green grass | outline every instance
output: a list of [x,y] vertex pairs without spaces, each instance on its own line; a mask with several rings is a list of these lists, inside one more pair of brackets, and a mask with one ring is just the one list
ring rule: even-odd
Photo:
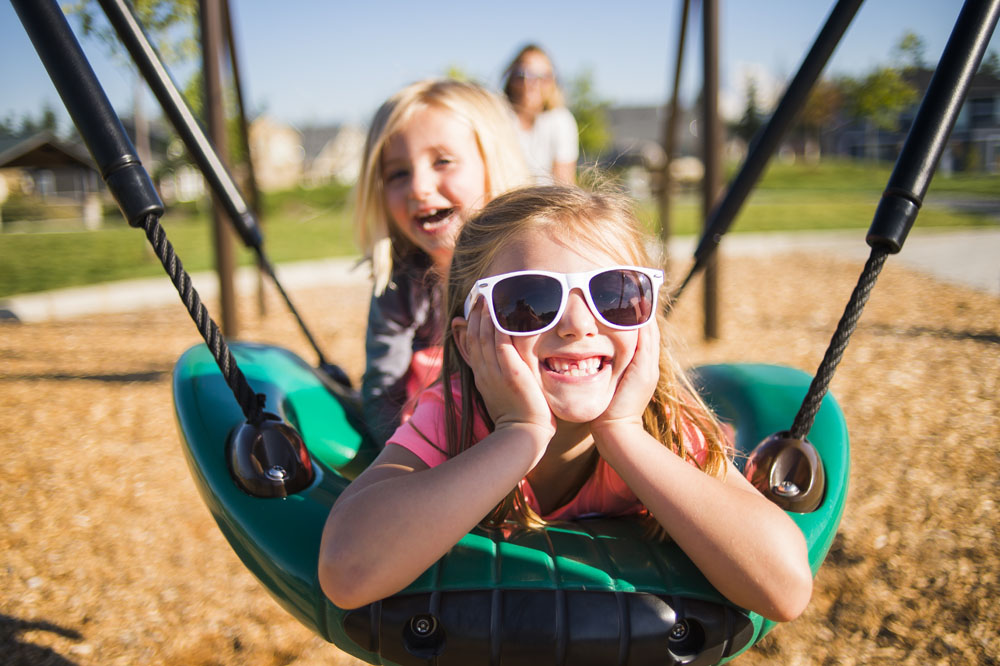
[[[868,228],[878,202],[891,174],[890,166],[851,162],[827,161],[813,166],[773,163],[749,196],[730,227],[730,233]],[[948,177],[938,176],[932,181],[916,223],[920,228],[989,226],[997,224],[996,219],[984,215],[947,209],[936,204],[935,199],[988,198],[1000,201],[1000,179],[995,175],[961,174]],[[677,235],[700,234],[703,216],[700,192],[676,196],[672,209],[672,232]],[[657,228],[656,205],[647,201],[640,208],[641,217],[650,229]],[[735,176],[735,168],[727,176]]]
[[[99,232],[0,233],[0,297],[23,293],[130,278],[165,275],[162,266],[152,252],[142,230],[129,228],[123,221],[109,218]],[[891,171],[889,167],[861,163],[833,161],[813,166],[771,165],[730,228],[732,232],[867,228]],[[267,194],[264,200],[263,226],[267,256],[274,264],[336,256],[351,256],[357,253],[347,201],[350,191],[342,186]],[[997,176],[984,175],[936,176],[917,221],[919,227],[962,227],[997,224],[995,219],[935,207],[934,198],[986,197],[1000,200]],[[168,237],[188,271],[212,270],[214,263],[211,229],[207,216],[198,206],[189,205],[168,211],[161,221]],[[676,197],[672,210],[672,228],[675,235],[696,234],[701,227],[700,194],[690,193]],[[641,202],[640,213],[651,230],[657,227],[654,202]],[[249,266],[255,257],[236,240],[237,263]],[[7,226],[25,228],[25,222]]]
[[[8,233],[0,234],[0,297],[24,293],[125,279],[166,275],[165,271],[149,245],[143,230],[128,227],[122,220],[105,221],[105,228],[95,232]],[[273,264],[286,262],[356,254],[349,211],[342,206],[334,208],[311,205],[308,201],[298,200],[294,205],[278,206],[270,213],[263,213],[264,250]],[[205,215],[178,214],[168,211],[160,221],[168,238],[188,272],[211,270],[215,267],[211,224]],[[255,253],[245,248],[234,234],[235,259],[239,265],[251,265],[255,259]]]

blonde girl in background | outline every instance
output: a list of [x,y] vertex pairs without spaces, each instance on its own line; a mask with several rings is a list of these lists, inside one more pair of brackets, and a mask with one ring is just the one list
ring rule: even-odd
[[503,89],[515,112],[517,133],[530,168],[536,182],[574,184],[576,177],[576,165],[579,153],[579,135],[576,120],[566,107],[556,77],[552,62],[547,53],[538,45],[530,44],[522,48],[504,72]]
[[478,524],[534,526],[582,517],[639,514],[659,536],[674,540],[721,593],[735,604],[781,622],[799,616],[811,597],[812,579],[804,536],[786,513],[762,496],[735,468],[719,422],[693,390],[665,344],[666,325],[656,301],[663,277],[647,253],[648,242],[625,199],[610,193],[589,193],[575,187],[550,186],[518,189],[496,198],[462,228],[449,274],[445,306],[450,325],[445,341],[441,381],[422,393],[412,417],[395,432],[378,458],[340,495],[329,516],[322,539],[319,571],[321,586],[334,603],[345,608],[358,607],[402,590]]
[[406,400],[432,381],[439,369],[442,326],[439,281],[449,265],[458,228],[465,219],[498,194],[527,180],[527,172],[510,123],[510,110],[501,98],[475,84],[450,80],[427,80],[408,85],[386,101],[374,115],[367,137],[356,196],[355,221],[360,247],[371,268],[374,283],[366,336],[366,367],[362,382],[362,398],[366,424],[379,442],[384,442],[405,415]]

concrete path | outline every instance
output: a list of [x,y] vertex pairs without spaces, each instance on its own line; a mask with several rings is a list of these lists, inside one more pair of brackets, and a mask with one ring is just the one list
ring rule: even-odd
[[[889,262],[899,262],[909,268],[929,274],[943,281],[970,287],[1000,299],[1000,229],[983,228],[950,231],[914,229],[899,254],[889,258]],[[0,318],[15,318],[24,322],[35,322],[101,313],[122,312],[178,303],[178,295],[165,273],[162,277],[118,282],[15,296],[0,300]],[[859,261],[859,271],[870,251],[864,240],[865,229],[848,231],[779,233],[733,233],[726,236],[721,245],[724,254],[732,256],[760,256],[801,250]],[[356,257],[281,264],[276,270],[281,283],[293,296],[297,288],[327,285],[369,288],[367,267],[359,267]],[[217,298],[218,284],[214,272],[192,274],[193,283],[204,301]],[[671,256],[686,267],[695,247],[695,238],[679,238],[671,243]],[[255,269],[244,268],[237,270],[236,287],[241,293],[251,293],[257,280]]]

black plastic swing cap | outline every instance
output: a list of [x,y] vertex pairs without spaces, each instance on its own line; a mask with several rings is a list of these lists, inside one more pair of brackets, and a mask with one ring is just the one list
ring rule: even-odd
[[807,440],[793,437],[789,431],[781,431],[770,436],[757,445],[749,455],[745,469],[745,476],[763,495],[785,510],[800,513],[808,513],[817,509],[824,499],[826,482],[823,463],[815,447]]
[[120,210],[130,226],[137,228],[142,227],[147,216],[151,214],[162,217],[164,210],[164,206],[146,171],[138,161],[131,160],[126,156],[104,176],[105,183],[118,204]]
[[918,203],[899,193],[886,190],[881,198],[866,237],[866,242],[870,247],[882,249],[891,255],[899,253],[917,217],[920,207]]
[[275,415],[266,413],[264,421],[258,425],[245,422],[236,427],[230,434],[227,444],[226,456],[232,478],[238,487],[251,496],[263,498],[284,498],[299,492],[309,486],[316,477],[309,454],[299,433]]

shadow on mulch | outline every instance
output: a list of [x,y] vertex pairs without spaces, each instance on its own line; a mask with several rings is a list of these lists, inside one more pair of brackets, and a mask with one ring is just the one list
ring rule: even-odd
[[23,634],[30,632],[42,632],[49,633],[77,641],[82,640],[82,635],[77,631],[44,621],[28,621],[0,614],[0,652],[3,656],[3,663],[9,666],[73,666],[77,663],[67,659],[50,648],[37,645],[24,638]]

